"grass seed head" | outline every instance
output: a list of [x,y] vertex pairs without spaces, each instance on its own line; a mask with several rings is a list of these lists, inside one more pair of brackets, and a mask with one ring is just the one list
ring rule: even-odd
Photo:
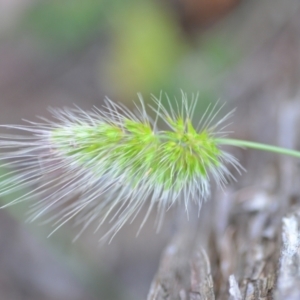
[[[149,107],[154,111],[156,116],[154,120],[149,117],[141,97],[137,112],[133,113],[128,109],[109,100],[101,110],[96,108],[88,112],[77,109],[52,110],[55,122],[46,120],[42,123],[31,123],[27,126],[5,126],[7,127],[30,132],[31,136],[0,135],[0,166],[8,168],[8,172],[0,178],[0,196],[29,187],[28,191],[7,205],[30,200],[30,221],[46,215],[55,227],[53,232],[71,219],[82,226],[78,236],[90,225],[94,224],[96,231],[107,219],[111,225],[105,237],[112,237],[125,223],[134,219],[143,206],[148,205],[148,209],[141,228],[155,205],[157,205],[159,226],[166,210],[176,202],[184,202],[187,210],[190,201],[194,201],[201,207],[202,202],[210,195],[210,176],[221,186],[227,183],[227,179],[232,176],[227,167],[229,163],[240,170],[240,166],[234,157],[220,149],[217,138],[223,135],[222,126],[231,113],[217,122],[219,111],[216,106],[208,108],[203,114],[197,127],[193,126],[192,119],[198,97],[194,97],[190,102],[184,93],[180,102],[169,103],[168,107],[164,107],[159,99],[153,98],[154,107]],[[157,123],[163,121],[167,126],[167,130],[158,130]]]

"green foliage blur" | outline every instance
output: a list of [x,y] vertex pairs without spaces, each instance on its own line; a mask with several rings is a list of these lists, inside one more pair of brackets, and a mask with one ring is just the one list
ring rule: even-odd
[[[108,20],[108,14],[113,8],[112,1],[104,0],[100,1],[90,0],[80,1],[82,0],[67,0],[63,1],[55,0],[50,1],[41,1],[34,5],[29,9],[24,21],[24,27],[27,28],[33,32],[39,40],[42,43],[51,50],[62,51],[72,51],[72,49],[84,46],[87,42],[96,37],[107,24]],[[117,2],[122,3],[122,1],[115,1],[114,4]]]
[[216,100],[215,85],[220,74],[235,61],[234,56],[227,45],[220,41],[217,35],[210,35],[204,39],[192,38],[183,30],[173,9],[162,2],[129,0],[125,1],[117,0],[113,1],[105,0],[98,1],[92,0],[69,0],[63,1],[54,0],[39,2],[29,8],[22,24],[22,28],[26,28],[35,39],[45,55],[68,56],[87,49],[97,42],[104,45],[105,51],[99,52],[98,63],[95,64],[95,80],[105,86],[105,94],[117,98],[117,100],[129,103],[136,98],[136,93],[140,92],[147,97],[151,93],[157,95],[162,91],[172,95],[180,96],[180,88],[189,93],[198,91],[204,103],[203,107]]

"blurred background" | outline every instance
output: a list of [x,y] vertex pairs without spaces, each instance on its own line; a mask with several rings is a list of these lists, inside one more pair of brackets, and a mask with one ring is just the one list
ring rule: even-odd
[[[37,115],[49,117],[47,108],[77,105],[87,110],[94,105],[101,107],[105,96],[132,107],[139,91],[147,103],[151,94],[159,96],[160,92],[166,92],[170,98],[179,97],[181,89],[189,95],[199,92],[199,105],[196,112],[196,119],[208,104],[216,101],[227,102],[224,112],[237,107],[231,128],[234,132],[233,137],[247,139],[290,147],[294,147],[294,127],[287,127],[291,112],[299,111],[300,65],[300,4],[298,0],[274,1],[228,0],[84,0],[0,0],[0,124],[19,124],[24,119],[34,120]],[[160,255],[174,231],[174,213],[170,213],[160,233],[156,234],[152,219],[148,221],[139,237],[135,237],[139,222],[124,227],[109,245],[98,246],[99,235],[86,232],[75,244],[71,242],[77,230],[66,226],[46,240],[51,227],[25,224],[24,206],[18,206],[5,210],[0,210],[0,300],[34,300],[145,299],[153,277],[158,267]],[[249,185],[262,184],[256,174],[264,174],[265,166],[273,166],[274,156],[249,151],[235,150],[235,154],[249,171],[231,189],[238,189]],[[13,200],[7,196],[3,201]]]

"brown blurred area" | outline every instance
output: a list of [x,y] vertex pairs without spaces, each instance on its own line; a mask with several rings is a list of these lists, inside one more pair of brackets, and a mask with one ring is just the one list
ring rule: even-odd
[[[137,92],[142,92],[147,103],[150,93],[158,95],[161,90],[166,91],[171,98],[180,94],[179,87],[189,94],[199,91],[199,98],[204,107],[210,102],[220,99],[228,104],[228,109],[238,107],[231,127],[234,137],[298,148],[300,143],[297,117],[293,119],[294,111],[299,112],[300,60],[300,4],[298,0],[249,1],[230,0],[200,1],[192,0],[166,1],[164,6],[158,1],[98,1],[75,1],[0,0],[0,124],[21,124],[23,119],[35,120],[37,115],[49,117],[48,107],[71,107],[74,103],[84,109],[101,106],[106,95],[131,107]],[[0,300],[34,300],[145,299],[152,279],[158,266],[160,254],[178,227],[177,215],[185,217],[183,208],[169,212],[160,234],[156,234],[153,224],[155,217],[154,213],[139,236],[135,237],[139,227],[139,220],[123,228],[110,244],[98,247],[99,234],[88,231],[74,244],[72,239],[78,230],[67,225],[47,240],[46,235],[52,230],[50,225],[40,227],[38,223],[25,225],[25,209],[0,210]],[[237,174],[238,182],[229,186],[234,191],[250,186],[258,187],[267,186],[273,192],[279,183],[284,184],[297,195],[299,191],[288,183],[293,176],[296,166],[279,160],[272,155],[237,149],[234,153],[249,172],[241,177]],[[212,229],[206,222],[217,222],[218,218],[209,220],[211,205],[215,205],[214,200],[204,205],[201,215],[207,227],[198,229],[204,234]],[[189,30],[193,30],[193,43],[190,39]],[[201,111],[196,111],[196,117],[201,116]]]
[[228,14],[239,4],[240,0],[180,0],[181,11],[182,23],[184,27],[188,30],[196,31],[200,28],[206,27],[214,24]]

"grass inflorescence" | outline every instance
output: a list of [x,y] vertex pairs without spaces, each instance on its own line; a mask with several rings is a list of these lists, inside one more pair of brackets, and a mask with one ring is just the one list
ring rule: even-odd
[[[31,221],[42,217],[55,225],[52,233],[72,218],[76,224],[82,224],[78,237],[90,224],[97,231],[106,220],[112,225],[104,237],[112,237],[125,223],[133,221],[142,208],[147,204],[148,208],[141,226],[143,226],[153,208],[157,206],[157,227],[161,225],[165,211],[176,202],[183,202],[187,211],[190,202],[194,202],[201,207],[202,203],[210,194],[210,177],[214,178],[218,185],[223,186],[233,177],[228,168],[231,164],[238,172],[243,168],[232,155],[223,151],[221,145],[226,144],[256,148],[280,152],[284,150],[271,146],[264,146],[250,142],[225,139],[225,121],[231,116],[232,112],[219,119],[220,109],[217,104],[206,109],[203,113],[196,127],[193,123],[193,116],[198,97],[192,97],[191,102],[183,93],[180,101],[168,101],[168,107],[164,107],[160,99],[153,98],[152,105],[148,108],[155,114],[154,118],[150,118],[141,97],[135,113],[121,105],[106,99],[106,105],[100,109],[95,108],[91,111],[85,112],[78,108],[72,109],[56,109],[51,111],[56,121],[45,120],[41,123],[30,122],[27,126],[8,125],[4,127],[30,132],[31,136],[1,134],[0,139],[0,166],[9,169],[0,179],[0,197],[28,186],[30,189],[5,206],[11,205],[19,202],[31,200],[29,207]],[[158,129],[158,123],[164,123],[165,130]],[[285,154],[300,155],[296,151],[286,150],[292,152]]]

